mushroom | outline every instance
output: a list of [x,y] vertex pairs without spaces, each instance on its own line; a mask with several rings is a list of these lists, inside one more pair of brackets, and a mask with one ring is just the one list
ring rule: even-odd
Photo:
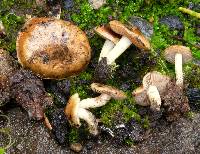
[[79,127],[81,126],[80,119],[82,119],[86,121],[89,127],[89,132],[94,135],[96,135],[98,134],[97,123],[95,116],[92,113],[85,109],[79,106],[80,100],[78,93],[75,93],[75,94],[71,96],[66,106],[64,112],[65,110],[65,115],[66,115],[70,124],[74,126]]
[[122,91],[115,88],[111,86],[101,84],[97,83],[92,83],[91,86],[92,90],[96,92],[101,93],[101,95],[97,97],[84,99],[81,101],[79,97],[78,93],[75,94],[71,96],[65,108],[65,113],[71,125],[75,125],[76,127],[80,127],[80,119],[81,119],[85,120],[88,124],[89,128],[89,132],[94,135],[97,135],[98,133],[97,125],[97,121],[94,115],[89,111],[86,109],[100,107],[104,105],[112,98],[119,100],[122,100],[126,98],[126,95]]
[[111,86],[106,85],[98,83],[92,83],[91,86],[91,88],[94,92],[101,93],[101,95],[97,97],[93,98],[91,98],[83,99],[79,104],[80,107],[88,109],[89,108],[93,108],[100,107],[104,105],[112,98],[116,100],[121,100],[126,99],[127,96],[126,96],[124,92],[118,89]]
[[137,27],[130,25],[125,25],[120,22],[121,21],[114,20],[109,23],[109,24],[112,30],[116,33],[122,35],[122,37],[120,40],[112,50],[108,53],[106,57],[107,57],[108,63],[109,65],[113,63],[132,43],[136,46],[141,49],[148,50],[150,49],[150,44],[149,42],[138,29]]
[[154,71],[146,74],[143,78],[143,86],[140,87],[133,91],[133,93],[132,93],[135,98],[136,102],[136,104],[143,105],[141,106],[146,106],[150,105],[151,110],[160,111],[161,102],[161,98],[160,95],[161,95],[165,92],[166,86],[170,81],[170,78],[167,76],[161,74],[161,73]]
[[91,49],[87,38],[84,32],[79,29],[78,27],[67,21],[60,20],[51,18],[32,18],[26,22],[26,23],[19,33],[16,44],[17,54],[18,59],[21,65],[25,68],[31,69],[36,74],[43,78],[54,79],[61,79],[78,74],[85,69],[89,62],[91,57]]
[[191,60],[192,60],[192,55],[189,47],[187,47],[179,45],[173,45],[165,49],[165,51],[164,55],[166,60],[171,63],[175,63],[175,68],[176,80],[176,84],[181,87],[183,87],[183,77],[182,64],[183,64]]
[[111,30],[109,26],[107,25],[103,25],[105,26],[100,26],[95,28],[95,32],[105,39],[106,39],[106,40],[104,44],[99,57],[99,61],[100,61],[102,57],[106,57],[106,55],[107,55],[110,50],[111,52],[111,50],[119,40],[119,36]]

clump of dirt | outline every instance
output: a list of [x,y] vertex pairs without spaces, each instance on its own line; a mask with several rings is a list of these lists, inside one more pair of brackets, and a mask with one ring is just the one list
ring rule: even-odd
[[104,83],[109,79],[112,77],[112,72],[111,65],[110,67],[107,63],[107,58],[105,57],[103,57],[99,62],[97,66],[96,67],[94,75],[94,80],[95,82]]
[[64,112],[64,109],[60,108],[62,109],[56,109],[52,114],[50,119],[52,127],[52,132],[54,135],[56,141],[61,145],[66,146],[68,144],[69,138],[70,124],[69,124]]
[[53,100],[52,99],[45,91],[44,86],[42,81],[30,71],[28,70],[20,69],[13,73],[9,80],[11,89],[11,95],[13,99],[16,99],[16,102],[22,106],[28,113],[30,118],[35,118],[38,120],[42,119],[44,116],[44,110],[47,106],[51,106],[53,104]]
[[186,97],[182,88],[178,86],[177,86],[175,82],[171,82],[167,85],[166,90],[162,97],[162,106],[163,106],[165,110],[164,109],[164,114],[166,117],[168,121],[174,121],[178,119],[182,115],[190,110],[188,98]]

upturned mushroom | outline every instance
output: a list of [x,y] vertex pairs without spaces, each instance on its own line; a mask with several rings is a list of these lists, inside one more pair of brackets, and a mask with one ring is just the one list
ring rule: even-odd
[[171,63],[175,63],[175,69],[176,79],[176,83],[178,86],[183,87],[183,77],[182,64],[186,63],[191,60],[192,60],[192,55],[189,47],[187,47],[179,45],[173,45],[165,49],[165,51],[164,55],[166,60]]
[[136,103],[137,104],[144,106],[150,106],[151,109],[156,111],[160,111],[161,101],[161,95],[165,92],[166,86],[170,81],[170,78],[167,76],[161,74],[161,73],[154,71],[146,74],[143,78],[143,86],[138,88],[132,92],[133,96],[135,97]]
[[54,79],[60,79],[79,74],[79,73],[85,69],[89,62],[91,57],[91,49],[87,38],[84,32],[79,29],[78,27],[67,21],[60,20],[51,18],[32,18],[28,20],[22,29],[17,38],[16,48],[17,50],[17,56],[20,63],[23,67],[31,70],[38,75],[43,78]]
[[99,26],[94,29],[96,33],[105,39],[107,40],[105,42],[100,53],[99,60],[99,61],[103,58],[101,57],[106,57],[106,55],[107,55],[109,51],[111,51],[115,45],[117,42],[118,44],[119,38],[118,34],[114,33],[110,28],[108,25],[102,25],[104,26]]
[[68,119],[71,124],[77,127],[80,127],[81,123],[80,124],[80,119],[82,119],[86,121],[89,127],[89,132],[94,135],[96,135],[98,134],[97,121],[94,115],[89,111],[86,109],[100,107],[104,105],[112,98],[116,99],[117,100],[122,100],[126,98],[126,97],[125,93],[111,86],[109,86],[97,83],[92,83],[91,86],[92,90],[102,94],[99,96],[94,98],[90,98],[84,99],[81,101],[79,97],[78,93],[75,94],[71,96],[65,108],[65,113]]

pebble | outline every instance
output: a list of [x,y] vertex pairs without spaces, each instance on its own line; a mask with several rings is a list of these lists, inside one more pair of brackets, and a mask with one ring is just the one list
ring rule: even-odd
[[64,0],[63,4],[64,2],[64,7],[65,9],[69,9],[73,7],[74,5],[74,1],[72,0]]
[[106,5],[106,0],[89,0],[89,2],[93,9],[98,9],[104,5],[105,3]]
[[161,24],[165,24],[166,25],[171,29],[183,30],[184,28],[184,26],[182,22],[179,17],[175,16],[171,16],[173,15],[169,16],[166,16],[160,19],[159,21]]
[[132,16],[129,20],[129,21],[128,23],[133,26],[136,26],[146,37],[150,39],[153,34],[153,25],[144,19],[136,16]]
[[83,146],[79,143],[73,143],[70,145],[70,149],[73,151],[78,153],[79,152],[83,149]]

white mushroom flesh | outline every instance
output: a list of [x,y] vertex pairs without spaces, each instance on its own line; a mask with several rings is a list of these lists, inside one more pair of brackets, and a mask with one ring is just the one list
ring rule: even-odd
[[161,101],[160,95],[156,86],[152,86],[152,85],[148,88],[147,93],[150,103],[150,108],[154,111],[160,111]]
[[78,111],[78,117],[81,119],[85,120],[87,123],[89,127],[89,132],[94,135],[97,135],[98,133],[97,125],[98,125],[96,121],[96,119],[94,115],[92,113],[85,109],[81,108],[79,108]]
[[181,87],[183,86],[183,78],[182,63],[182,54],[178,53],[175,55],[175,66],[176,80],[176,84]]
[[108,40],[106,40],[104,44],[100,54],[99,61],[104,57],[106,57],[106,56],[109,52],[110,51],[112,50],[115,45],[112,41]]
[[94,108],[104,106],[111,98],[112,97],[106,94],[101,94],[100,96],[93,98],[89,98],[81,100],[80,104],[79,102],[79,107],[82,108],[88,109],[89,108]]
[[128,48],[129,48],[132,43],[127,37],[123,36],[122,37],[120,40],[115,46],[107,55],[106,58],[107,56],[107,61],[108,65],[110,65],[114,62],[115,62],[116,59]]

